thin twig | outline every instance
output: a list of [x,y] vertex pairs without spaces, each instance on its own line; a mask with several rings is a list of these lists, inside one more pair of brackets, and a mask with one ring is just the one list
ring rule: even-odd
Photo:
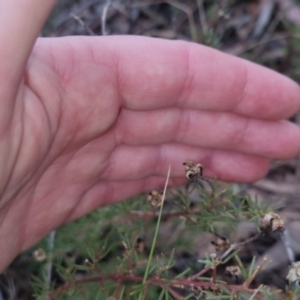
[[172,6],[176,7],[177,9],[181,10],[187,14],[189,24],[191,35],[193,41],[198,42],[197,30],[196,25],[193,14],[193,10],[188,6],[183,4],[176,1],[170,0],[168,0],[162,1]]
[[236,250],[253,241],[259,238],[262,234],[260,231],[259,233],[252,237],[240,243],[235,243],[233,244],[221,255],[220,260],[222,261],[232,252]]
[[[4,270],[3,274],[6,278],[7,284],[7,288],[6,286],[5,290],[7,294],[6,300],[15,300],[17,296],[17,291],[16,286],[14,280],[11,275],[10,275],[5,271]],[[2,292],[0,293],[2,298],[0,298],[2,300],[4,300]]]
[[204,268],[199,272],[197,273],[196,274],[189,277],[188,280],[192,281],[203,275],[207,272],[212,269],[212,266],[208,266]]
[[291,243],[291,238],[288,229],[286,228],[284,232],[281,234],[280,235],[282,241],[287,253],[288,259],[289,257],[290,264],[293,264],[295,261],[295,254],[293,250],[290,241]]
[[116,289],[114,293],[113,299],[117,299],[116,300],[120,298],[120,294],[122,289],[122,281],[119,281]]
[[268,25],[272,16],[273,11],[275,6],[275,3],[273,2],[267,1],[263,2],[263,3],[254,28],[252,35],[255,39],[256,38],[260,37],[265,29]]
[[[132,282],[143,283],[143,277],[138,276],[119,273],[114,274],[98,276],[80,279],[70,282],[68,282],[58,288],[54,291],[48,293],[48,298],[53,299],[64,292],[64,291],[74,287],[75,286],[93,282],[109,281],[122,282],[126,282],[130,281]],[[147,277],[147,283],[162,287],[167,289],[171,294],[171,291],[166,287],[176,287],[174,288],[183,287],[194,287],[209,288],[213,286],[212,282],[206,281],[193,281],[189,279],[175,279],[168,282],[161,278],[155,277]],[[253,294],[254,290],[246,286],[242,285],[233,285],[224,283],[222,285],[232,292],[244,292]],[[172,290],[172,294],[174,295],[174,290]],[[253,274],[257,274],[255,271]]]
[[106,30],[106,24],[107,14],[110,4],[111,6],[111,1],[109,0],[107,0],[106,3],[103,8],[101,19],[101,27],[102,35],[106,35],[108,34]]
[[74,14],[71,14],[71,17],[75,19],[78,23],[79,21],[79,24],[83,26],[89,34],[89,35],[94,36],[95,34],[85,22],[78,16]]
[[169,286],[165,284],[163,285],[161,285],[161,287],[168,291],[174,298],[176,300],[184,300],[185,298],[180,295],[176,292]]
[[261,46],[266,44],[266,43],[279,41],[281,40],[293,38],[294,39],[300,39],[300,35],[292,34],[293,35],[288,34],[290,35],[285,35],[278,37],[272,39],[266,40],[261,41],[247,47],[240,52],[234,54],[237,56],[240,56],[256,48],[257,47]]
[[293,195],[300,194],[300,187],[298,183],[288,183],[284,182],[284,183],[279,182],[275,182],[271,180],[267,179],[262,179],[252,184],[254,185],[253,186],[263,190],[270,191],[274,193],[288,195]]
[[199,17],[201,25],[203,35],[205,38],[208,28],[205,12],[204,7],[203,0],[197,0],[198,9],[199,13]]
[[146,300],[147,298],[147,294],[149,287],[150,283],[149,285],[149,281],[148,283],[147,281],[143,289],[142,300]]
[[216,270],[217,266],[216,265],[213,269],[212,280],[213,285],[217,284],[216,283],[217,269]]
[[263,286],[264,285],[260,285],[255,291],[249,299],[250,300],[254,300],[255,296],[258,294],[260,290]]
[[259,266],[258,265],[256,269],[253,273],[244,283],[243,285],[245,288],[249,288],[250,285],[254,279],[261,270],[264,265],[267,261],[267,259],[265,256]]

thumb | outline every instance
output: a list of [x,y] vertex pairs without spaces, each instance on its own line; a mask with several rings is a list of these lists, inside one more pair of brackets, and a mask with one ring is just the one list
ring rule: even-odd
[[50,11],[54,4],[55,0],[0,0],[0,82],[0,97],[1,101],[0,114],[1,125],[6,125],[5,122],[9,121],[14,107],[14,103],[18,90],[18,85],[20,84],[27,61],[37,37]]

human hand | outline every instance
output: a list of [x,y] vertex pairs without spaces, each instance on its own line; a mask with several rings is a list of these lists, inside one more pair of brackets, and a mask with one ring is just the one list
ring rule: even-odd
[[300,91],[298,85],[287,78],[259,66],[203,46],[190,43],[138,37],[72,37],[52,39],[39,39],[32,52],[33,44],[54,1],[45,1],[42,7],[38,1],[0,0],[1,27],[0,70],[1,117],[0,122],[1,153],[0,158],[1,174],[0,231],[1,245],[0,270],[4,269],[17,254],[31,246],[57,226],[81,216],[100,206],[116,202],[141,192],[160,187],[164,184],[168,166],[172,165],[171,184],[181,184],[185,182],[182,162],[187,159],[203,163],[205,175],[228,181],[251,182],[261,177],[267,172],[270,159],[289,159],[300,152],[300,130],[296,125],[281,120],[294,114],[300,108]]

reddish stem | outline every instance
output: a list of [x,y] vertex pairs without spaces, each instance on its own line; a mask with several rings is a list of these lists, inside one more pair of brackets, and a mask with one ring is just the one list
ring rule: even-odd
[[[69,283],[66,283],[52,292],[48,294],[49,299],[53,299],[64,291],[74,286],[93,282],[112,281],[120,282],[129,281],[141,283],[143,281],[143,277],[136,276],[132,275],[120,274],[109,274],[111,275],[106,275],[88,278],[86,278]],[[169,282],[163,279],[156,277],[149,277],[147,280],[147,284],[153,284],[165,288],[172,294],[177,293],[173,290],[170,290],[171,287],[193,287],[208,288],[213,286],[215,287],[221,284],[213,284],[214,283],[206,281],[204,282],[191,280],[191,278],[187,279],[178,279],[170,280]],[[233,292],[247,292],[252,294],[255,290],[249,288],[243,285],[236,285],[222,284],[224,286],[228,289]]]

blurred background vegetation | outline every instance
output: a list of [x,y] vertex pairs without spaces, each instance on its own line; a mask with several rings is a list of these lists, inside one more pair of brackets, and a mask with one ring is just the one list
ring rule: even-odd
[[[255,62],[273,69],[300,82],[300,1],[292,0],[187,0],[183,1],[175,0],[59,0],[40,34],[45,37],[76,35],[141,35],[167,39],[178,39],[200,43]],[[150,206],[145,194],[124,202],[100,209],[53,232],[36,246],[19,256],[0,277],[0,299],[18,300],[41,299],[139,299],[143,285],[128,281],[96,281],[75,285],[76,281],[109,274],[128,274],[132,272],[137,276],[143,276],[153,240],[158,210]],[[244,241],[257,233],[258,220],[266,211],[277,210],[285,221],[295,261],[300,258],[300,184],[300,158],[289,161],[275,161],[267,177],[253,184],[235,184],[215,183],[213,190],[206,184],[190,193],[183,189],[171,190],[167,196],[151,266],[150,274],[170,278],[184,278],[198,272],[205,267],[208,254],[217,251],[212,243],[220,235],[229,239],[231,243]],[[287,254],[286,247],[277,235],[271,234],[246,245],[238,254],[239,264],[245,278],[251,275],[257,266],[262,264],[264,257],[269,259],[248,287],[253,290],[264,284],[267,288],[252,299],[276,299],[274,292],[279,289],[284,292],[277,297],[288,299],[286,277],[291,260]],[[240,295],[234,298],[231,292],[218,294],[212,290],[199,295],[190,289],[179,289],[176,293],[187,299],[250,299],[249,295]],[[143,299],[177,299],[174,295],[160,286],[151,285]],[[225,265],[218,269],[219,280],[238,285],[241,279],[225,273]],[[300,125],[300,113],[290,119]],[[57,290],[68,285],[68,289]]]

